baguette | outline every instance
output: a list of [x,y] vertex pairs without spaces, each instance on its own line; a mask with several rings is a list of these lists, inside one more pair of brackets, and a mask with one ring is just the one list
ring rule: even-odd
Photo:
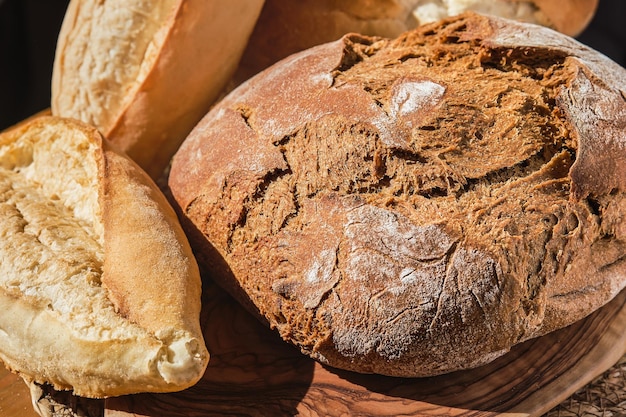
[[2,133],[0,137],[0,305],[0,357],[6,366],[30,383],[49,384],[59,390],[73,390],[76,395],[98,398],[146,391],[161,392],[181,390],[194,384],[203,374],[209,358],[199,323],[201,283],[197,264],[173,210],[151,179],[129,158],[112,147],[94,128],[74,120],[48,116],[42,116]]
[[263,0],[232,0],[227,2],[214,0],[72,0],[69,4],[58,39],[53,69],[51,107],[53,115],[78,119],[97,127],[103,135],[131,157],[154,179],[158,179],[181,142],[218,96],[233,74],[263,4]]

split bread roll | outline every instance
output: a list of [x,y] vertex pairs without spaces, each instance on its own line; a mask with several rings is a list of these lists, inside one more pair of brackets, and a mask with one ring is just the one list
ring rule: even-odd
[[473,11],[547,26],[572,36],[579,34],[590,22],[596,11],[598,0],[322,0],[303,0],[295,2],[287,2],[283,0],[266,0],[265,4],[245,52],[237,76],[238,80],[244,80],[288,55],[322,43],[333,41],[350,32],[387,37],[396,37],[406,30],[447,17],[457,15],[466,11]]
[[69,4],[58,39],[52,79],[52,113],[57,116],[75,118],[96,126],[104,136],[132,158],[155,180],[160,176],[181,142],[218,96],[233,74],[261,9],[263,0],[233,0],[229,1],[205,0],[72,0]]
[[173,210],[151,179],[130,159],[112,148],[95,129],[79,122],[55,117],[41,117],[0,134],[0,310],[0,359],[28,382],[48,383],[60,390],[73,390],[77,396],[102,397],[148,391],[161,392],[181,390],[194,384],[203,374],[209,359],[199,324],[201,283],[197,264]]
[[168,182],[197,258],[228,291],[303,352],[326,364],[354,371],[409,377],[434,375],[484,364],[507,352],[516,344],[569,325],[605,304],[626,287],[626,70],[599,53],[549,28],[470,13],[410,31],[393,40],[351,35],[288,57],[232,91],[198,124],[174,157]]

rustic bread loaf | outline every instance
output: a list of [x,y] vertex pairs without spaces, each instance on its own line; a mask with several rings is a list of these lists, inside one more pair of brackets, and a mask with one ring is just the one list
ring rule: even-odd
[[413,8],[412,14],[419,24],[430,23],[449,16],[454,16],[467,11],[471,11],[503,17],[530,23],[535,23],[547,26],[571,36],[579,34],[590,22],[598,6],[598,0],[418,0]]
[[159,392],[181,390],[195,383],[203,374],[209,358],[199,323],[201,284],[197,265],[174,211],[149,177],[129,158],[111,148],[94,128],[72,120],[43,116],[0,134],[0,310],[0,359],[28,382],[49,383],[57,389],[72,389],[77,396],[100,397],[146,391]]
[[261,8],[263,0],[234,0],[229,2],[210,0],[71,0],[59,35],[53,71],[52,90],[52,113],[57,116],[76,118],[95,126],[110,140],[130,156],[155,179],[159,177],[181,142],[218,96],[234,72]]
[[571,36],[580,32],[587,26],[595,12],[599,0],[323,0],[301,0],[293,3],[280,0],[267,0],[243,56],[237,76],[237,80],[244,80],[288,55],[322,43],[333,41],[350,32],[387,37],[395,37],[406,30],[450,16],[457,15],[465,11],[474,11],[552,27]]
[[329,365],[350,370],[402,376],[425,376],[478,366],[494,359],[520,342],[552,331],[581,319],[613,298],[626,284],[626,71],[604,56],[549,28],[469,13],[410,31],[393,40],[352,35],[289,57],[235,89],[197,125],[173,159],[169,184],[197,257],[234,296],[304,352]]

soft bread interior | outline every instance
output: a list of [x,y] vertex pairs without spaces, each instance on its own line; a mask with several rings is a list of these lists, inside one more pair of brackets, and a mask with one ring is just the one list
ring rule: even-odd
[[100,306],[99,310],[105,311],[112,306],[100,284],[103,260],[103,233],[98,195],[98,170],[96,158],[97,144],[87,141],[83,132],[71,130],[62,134],[52,125],[26,130],[20,137],[4,136],[0,147],[0,229],[4,235],[0,242],[2,261],[0,265],[0,279],[5,293],[27,298],[29,303],[62,314],[71,314],[72,320],[67,324],[86,334],[109,326],[114,333],[123,324],[113,310],[110,318],[92,314],[87,307]]
[[[103,222],[102,172],[104,163],[101,138],[94,129],[63,119],[45,117],[0,136],[0,296],[0,357],[8,367],[19,373],[27,380],[50,383],[60,389],[73,389],[77,395],[100,397],[142,391],[170,391],[185,388],[201,376],[208,358],[201,336],[197,327],[174,329],[166,327],[160,332],[132,321],[120,313],[103,281],[105,266],[105,234]],[[168,306],[163,308],[163,315],[169,317]]]

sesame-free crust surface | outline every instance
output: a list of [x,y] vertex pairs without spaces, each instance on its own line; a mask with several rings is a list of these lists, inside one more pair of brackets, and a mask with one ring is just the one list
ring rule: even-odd
[[576,322],[606,303],[626,286],[626,231],[623,220],[626,216],[626,149],[624,145],[626,71],[600,54],[556,32],[537,26],[469,13],[409,32],[393,40],[351,35],[289,57],[240,86],[221,101],[189,135],[173,159],[168,185],[199,263],[212,271],[215,280],[300,350],[327,365],[351,371],[401,377],[427,377],[483,365],[507,352],[514,345]]

